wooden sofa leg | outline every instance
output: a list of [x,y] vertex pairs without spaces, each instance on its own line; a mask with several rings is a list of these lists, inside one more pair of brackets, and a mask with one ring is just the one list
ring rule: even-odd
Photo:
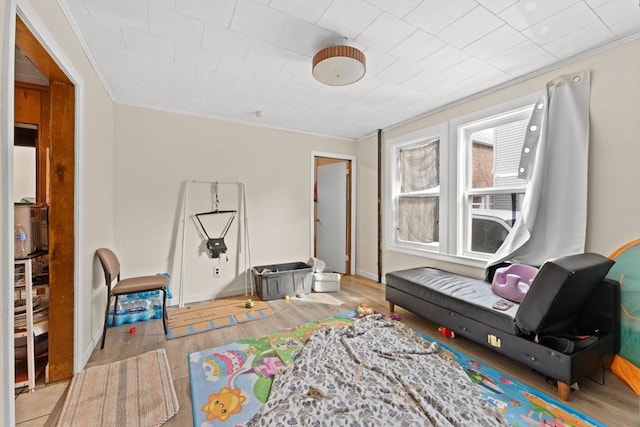
[[389,311],[390,313],[394,313],[394,303],[390,302],[389,303]]
[[558,395],[560,400],[566,402],[568,402],[570,398],[571,386],[563,382],[558,381],[557,383],[558,391]]

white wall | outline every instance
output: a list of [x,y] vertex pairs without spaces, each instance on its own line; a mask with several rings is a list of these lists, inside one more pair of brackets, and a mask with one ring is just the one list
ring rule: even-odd
[[14,202],[19,202],[24,198],[31,198],[35,199],[36,189],[36,159],[34,147],[14,146],[14,175],[13,198]]
[[[636,40],[510,87],[414,121],[383,133],[384,139],[389,139],[530,94],[542,91],[547,81],[558,75],[586,69],[591,71],[590,144],[588,217],[586,250],[608,255],[623,244],[640,236],[640,168],[637,160],[640,156],[640,121],[638,117],[640,106],[640,41]],[[376,186],[371,183],[375,169],[377,143],[375,135],[358,143],[359,185],[358,234],[357,238],[358,270],[376,275],[377,267],[377,255],[370,239],[377,234],[376,201]],[[478,277],[483,273],[480,269],[445,263],[389,251],[383,251],[383,272],[423,265],[430,265]],[[383,188],[387,178],[383,175]]]
[[377,171],[378,167],[377,144],[377,135],[357,143],[357,191],[356,248],[356,274],[378,281],[378,273],[377,260],[378,254],[377,249],[378,245],[377,214],[378,205],[377,198]]
[[[310,255],[310,157],[312,151],[351,155],[355,153],[355,144],[347,141],[263,128],[234,123],[117,105],[115,109],[115,247],[126,275],[168,272],[172,275],[172,293],[177,294],[180,274],[182,195],[184,183],[188,180],[230,182],[243,182],[246,188],[251,260],[251,266],[307,260]],[[242,278],[233,283],[234,249],[229,250],[230,262],[221,261],[223,277],[213,278],[213,267],[219,261],[209,259],[205,253],[197,253],[201,243],[193,231],[185,246],[187,277],[184,284],[185,300],[198,300],[244,291]],[[190,215],[200,209],[207,211],[213,207],[206,188],[189,197]],[[220,209],[233,209],[237,204],[237,196],[220,194]],[[196,230],[190,218],[187,223],[188,230]],[[228,240],[232,241],[237,230],[231,229]],[[242,218],[236,218],[234,225],[239,225]]]

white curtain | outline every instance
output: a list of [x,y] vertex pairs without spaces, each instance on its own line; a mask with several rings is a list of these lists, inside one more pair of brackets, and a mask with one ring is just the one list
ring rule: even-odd
[[494,265],[506,260],[531,265],[539,265],[552,258],[584,252],[586,232],[589,128],[590,77],[588,70],[577,73],[561,76],[549,82],[534,108],[524,142],[519,171],[519,176],[529,180],[520,215],[503,244],[489,261],[488,266]]

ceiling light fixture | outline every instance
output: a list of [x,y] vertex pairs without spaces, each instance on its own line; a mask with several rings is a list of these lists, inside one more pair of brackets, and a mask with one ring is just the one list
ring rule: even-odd
[[312,71],[315,78],[322,83],[333,86],[342,86],[352,84],[358,81],[364,76],[366,69],[366,59],[363,52],[353,47],[344,45],[335,45],[323,49],[317,52],[313,58],[313,64]]

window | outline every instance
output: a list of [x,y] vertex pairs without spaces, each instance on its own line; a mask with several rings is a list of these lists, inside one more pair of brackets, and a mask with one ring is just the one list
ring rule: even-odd
[[451,121],[447,123],[387,141],[387,185],[386,247],[391,250],[453,261],[480,265],[477,260],[485,260],[499,248],[518,218],[527,183],[518,176],[519,161],[527,125],[535,98],[528,97],[510,104]]
[[479,256],[495,253],[502,243],[519,215],[527,181],[518,177],[519,160],[532,107],[532,105],[477,121],[458,124],[458,145],[460,149],[460,175],[462,179],[462,236],[462,255]]
[[[425,244],[437,244],[439,237],[438,221],[439,213],[439,139],[420,141],[417,145],[401,148],[398,153],[400,190],[398,196],[398,239],[401,241]],[[417,217],[424,218],[424,221],[413,221]]]
[[388,226],[392,233],[387,233],[387,245],[398,248],[432,251],[439,251],[441,228],[440,218],[443,212],[441,204],[441,178],[442,174],[441,155],[442,146],[447,142],[447,126],[439,126],[401,137],[388,144],[387,151],[390,167],[389,193],[393,193],[393,201],[387,204],[393,214],[388,217]]

